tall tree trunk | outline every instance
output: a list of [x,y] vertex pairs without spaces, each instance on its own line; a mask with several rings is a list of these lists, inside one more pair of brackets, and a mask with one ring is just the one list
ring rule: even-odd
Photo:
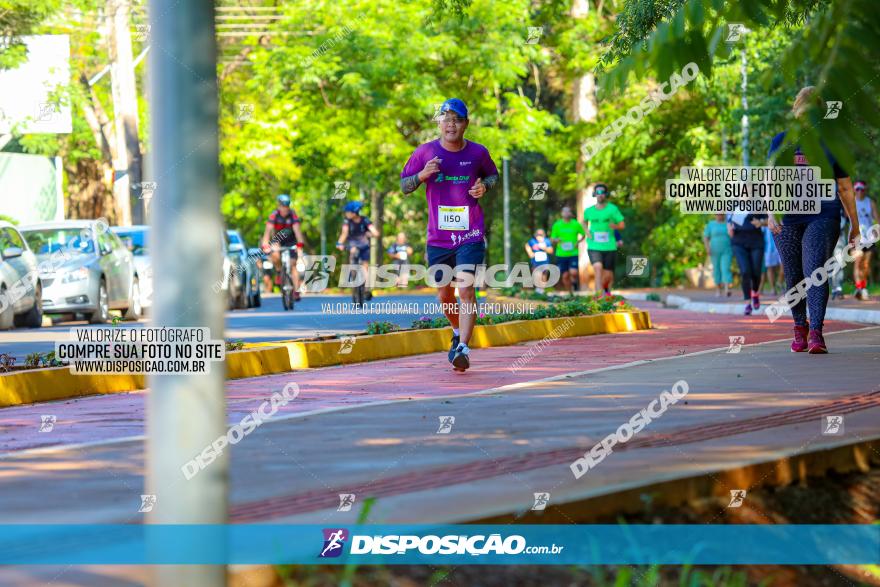
[[[574,79],[572,95],[573,102],[572,113],[573,122],[585,121],[594,123],[598,117],[598,106],[596,96],[596,78],[592,72],[587,72]],[[579,282],[581,291],[590,286],[590,278],[592,270],[587,254],[586,242],[579,246]],[[586,182],[584,186],[577,189],[576,198],[576,218],[581,221],[585,209],[593,204],[592,190],[588,188],[590,182]],[[573,0],[571,11],[572,18],[577,19],[586,18],[590,11],[589,0]],[[576,172],[579,182],[584,175],[585,165],[583,152],[580,151],[576,165]]]
[[107,0],[107,12],[111,19],[109,42],[109,50],[111,66],[111,83],[114,107],[117,150],[114,165],[114,195],[119,213],[118,222],[124,226],[132,225],[132,219],[137,223],[144,223],[143,200],[139,198],[132,214],[132,188],[142,182],[142,159],[138,134],[137,101],[130,31],[130,8],[129,0]]
[[82,109],[84,119],[92,132],[95,143],[101,151],[102,158],[93,160],[91,165],[81,165],[77,168],[67,169],[69,181],[68,190],[69,205],[66,213],[68,218],[93,218],[104,217],[114,223],[118,222],[117,213],[112,201],[108,207],[106,200],[108,195],[112,195],[113,163],[116,143],[109,120],[94,89],[89,86],[87,76],[83,73],[79,78],[85,94],[78,105]]

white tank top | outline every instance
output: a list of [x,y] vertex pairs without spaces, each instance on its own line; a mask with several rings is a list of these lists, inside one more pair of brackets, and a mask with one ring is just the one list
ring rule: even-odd
[[856,197],[856,207],[857,215],[860,227],[863,232],[872,226],[872,210],[871,199],[866,197],[860,200]]

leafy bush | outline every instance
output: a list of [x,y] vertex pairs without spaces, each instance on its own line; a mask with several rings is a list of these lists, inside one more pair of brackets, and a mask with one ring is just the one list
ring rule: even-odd
[[61,361],[57,359],[54,350],[44,354],[37,351],[26,356],[24,365],[31,368],[44,367],[54,367],[64,365]]
[[0,372],[4,372],[9,370],[13,367],[16,360],[15,358],[7,353],[0,353]]
[[432,318],[423,315],[422,317],[412,322],[411,327],[413,329],[425,329],[442,328],[450,326],[450,322],[445,316],[441,316]]
[[240,350],[244,347],[244,342],[240,340],[236,340],[232,341],[228,340],[225,343],[225,347],[226,351],[235,351]]
[[386,334],[400,329],[400,326],[388,321],[369,321],[367,324],[367,333],[371,335],[376,334]]
[[655,292],[651,292],[647,294],[646,299],[649,301],[653,301],[660,302],[661,298],[659,294]]
[[[628,311],[633,309],[621,295],[604,295],[600,294],[592,296],[574,296],[567,298],[560,302],[539,307],[530,312],[524,311],[490,315],[480,314],[476,320],[476,325],[486,325],[499,324],[519,320],[531,320],[549,318],[592,315],[620,311]],[[412,322],[412,329],[442,328],[449,326],[449,320],[444,316],[433,318],[424,316]]]

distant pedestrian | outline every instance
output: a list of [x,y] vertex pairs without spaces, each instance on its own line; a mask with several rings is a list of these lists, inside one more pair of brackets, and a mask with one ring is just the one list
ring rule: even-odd
[[733,254],[730,237],[724,214],[716,214],[714,219],[708,222],[703,233],[703,240],[707,255],[713,265],[713,275],[717,290],[716,297],[727,296],[731,296],[732,278],[731,264]]
[[399,232],[394,243],[389,247],[387,251],[392,260],[392,262],[397,270],[397,287],[404,288],[408,286],[408,272],[406,268],[413,253],[413,249],[408,243],[405,232]]
[[[550,256],[553,252],[553,247],[551,242],[546,236],[544,229],[539,229],[535,231],[534,237],[529,240],[525,245],[525,249],[529,258],[530,266],[533,273],[536,268],[550,263]],[[544,288],[536,287],[537,293],[544,293]]]
[[764,241],[765,245],[764,252],[764,271],[762,274],[761,291],[765,283],[769,284],[772,295],[776,296],[778,294],[777,281],[777,276],[781,284],[781,260],[772,235],[768,227],[764,226],[762,230],[764,234]]
[[855,298],[865,301],[869,300],[868,286],[871,270],[871,261],[874,244],[867,242],[866,236],[871,226],[880,222],[880,214],[875,203],[867,194],[867,187],[865,181],[858,181],[854,184],[856,209],[863,248],[854,255],[856,259],[854,267],[855,291]]
[[760,307],[760,297],[759,293],[764,253],[764,234],[761,227],[768,225],[767,214],[742,214],[738,213],[731,215],[728,221],[728,233],[731,238],[732,247],[740,272],[743,299],[747,302],[745,307],[744,314],[749,315]]

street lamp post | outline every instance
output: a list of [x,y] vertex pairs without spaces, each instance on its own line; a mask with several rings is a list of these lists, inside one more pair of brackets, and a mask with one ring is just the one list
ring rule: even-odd
[[[212,339],[223,339],[225,297],[210,287],[221,278],[223,224],[219,206],[218,100],[213,0],[149,0],[151,34],[156,50],[151,51],[148,71],[151,130],[150,156],[156,187],[151,209],[151,250],[154,267],[154,327],[209,327]],[[146,432],[146,494],[155,495],[154,505],[147,515],[148,524],[224,524],[227,520],[228,480],[228,451],[222,452],[212,464],[187,481],[181,467],[226,433],[225,392],[225,363],[214,362],[207,373],[150,375]],[[226,567],[221,565],[156,565],[154,585],[161,587],[214,587],[226,585]],[[218,535],[215,543],[202,545],[222,554],[224,540]]]

